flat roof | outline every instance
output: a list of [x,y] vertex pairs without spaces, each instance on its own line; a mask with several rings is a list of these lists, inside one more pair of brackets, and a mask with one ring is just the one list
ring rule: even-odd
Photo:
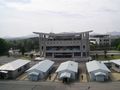
[[10,62],[1,66],[0,65],[0,70],[13,71],[31,62],[29,60],[17,59],[17,60]]
[[34,66],[27,70],[27,72],[35,69],[43,72],[45,72],[55,63],[52,61],[47,59],[45,60],[44,60],[40,62],[39,63],[34,65]]
[[90,35],[90,37],[104,37],[109,36],[111,35],[105,34],[97,34],[95,35]]
[[65,70],[69,70],[74,72],[78,72],[78,63],[73,61],[67,61],[62,63],[61,63],[57,70],[55,71],[57,72]]
[[55,33],[46,33],[38,32],[34,32],[32,33],[37,34],[48,35],[55,36],[63,36],[68,35],[66,36],[79,34],[83,33],[92,32],[92,30],[89,31],[79,32],[67,32]]
[[120,65],[120,59],[114,59],[116,60],[111,60],[111,62],[116,64],[119,65]]
[[90,72],[100,69],[105,71],[110,72],[110,71],[106,66],[105,64],[95,60],[93,61],[87,62],[86,65],[88,72]]

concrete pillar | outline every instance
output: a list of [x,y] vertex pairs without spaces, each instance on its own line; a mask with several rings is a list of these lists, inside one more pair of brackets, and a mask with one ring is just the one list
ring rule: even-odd
[[72,53],[72,58],[74,58],[74,53]]
[[83,57],[83,52],[81,52],[81,57]]
[[45,58],[46,50],[46,35],[43,35],[43,55]]
[[39,34],[39,46],[40,58],[42,55],[42,41],[41,34]]
[[52,53],[52,58],[54,58],[54,53]]

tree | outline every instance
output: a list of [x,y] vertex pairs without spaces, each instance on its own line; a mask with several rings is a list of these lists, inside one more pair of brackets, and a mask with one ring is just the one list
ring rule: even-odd
[[22,54],[23,56],[25,52],[25,49],[23,45],[20,49],[20,51]]
[[107,50],[105,48],[104,53],[104,57],[107,58]]
[[118,39],[113,39],[111,43],[111,46],[115,48],[116,49],[118,49],[118,47],[120,44],[120,38],[116,38]]
[[1,38],[0,39],[0,55],[5,55],[3,54],[7,53],[8,49],[9,49],[9,45],[6,40],[5,40]]
[[117,50],[119,50],[120,52],[120,44],[117,46]]

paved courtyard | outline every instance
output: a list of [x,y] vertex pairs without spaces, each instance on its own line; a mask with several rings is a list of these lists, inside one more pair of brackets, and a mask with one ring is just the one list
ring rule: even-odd
[[[78,80],[69,84],[63,84],[61,80],[60,82],[57,78],[57,76],[55,72],[55,71],[59,65],[61,63],[57,63],[53,66],[55,67],[53,71],[51,73],[51,79],[49,79],[49,76],[46,80],[42,80],[35,82],[29,81],[27,78],[26,72],[21,75],[15,80],[0,80],[0,90],[120,90],[120,81],[119,83],[120,78],[118,77],[120,77],[120,73],[117,73],[112,71],[111,78],[112,81],[100,83],[98,82],[89,82],[89,78],[87,73],[85,63],[79,63],[79,75]],[[18,58],[10,57],[9,57],[4,56],[0,57],[0,65],[4,64],[13,60],[17,59]],[[32,67],[35,64],[39,62],[40,61],[33,61],[32,59],[31,64]],[[81,78],[82,77],[84,78]],[[113,81],[115,82],[112,82]]]
[[22,81],[0,81],[0,90],[120,90],[120,82],[115,82],[99,83],[95,82],[85,83],[75,83],[67,84],[52,82],[53,83],[49,82],[38,82]]

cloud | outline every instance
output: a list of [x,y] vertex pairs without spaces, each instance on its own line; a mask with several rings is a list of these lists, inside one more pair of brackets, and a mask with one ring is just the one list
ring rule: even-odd
[[51,32],[51,28],[53,32],[57,32],[72,31],[77,32],[89,30],[93,30],[100,33],[104,33],[108,31],[117,30],[119,30],[120,26],[119,27],[120,19],[120,5],[120,1],[118,0],[0,0],[0,12],[1,10],[0,19],[0,29],[1,27],[0,33],[5,36],[8,35],[21,35],[33,32],[33,31],[50,32]]
[[7,3],[30,3],[32,1],[30,0],[0,0],[1,1],[3,1]]

